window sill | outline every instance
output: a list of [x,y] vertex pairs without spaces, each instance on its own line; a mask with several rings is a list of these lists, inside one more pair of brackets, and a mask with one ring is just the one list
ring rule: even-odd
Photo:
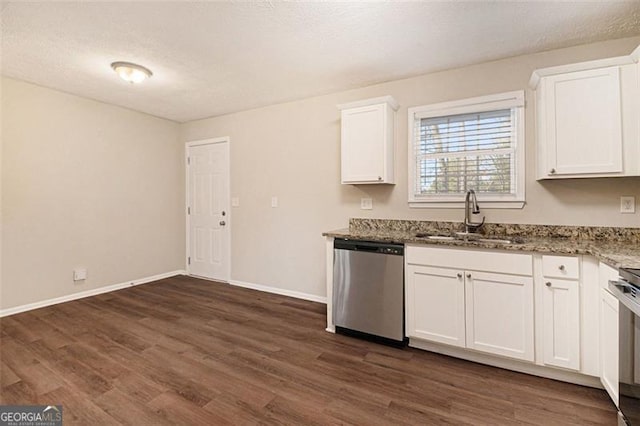
[[[447,208],[458,209],[462,209],[466,206],[464,202],[455,202],[433,201],[409,201],[409,208],[430,208],[443,209]],[[525,206],[525,201],[483,201],[479,200],[478,203],[481,209],[521,209]]]

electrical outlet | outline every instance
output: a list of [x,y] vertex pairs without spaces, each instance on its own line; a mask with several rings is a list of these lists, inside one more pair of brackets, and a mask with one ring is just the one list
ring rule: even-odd
[[620,198],[620,212],[623,213],[635,213],[635,197],[631,196],[623,196],[621,197]]
[[239,197],[234,197],[231,199],[231,203],[232,207],[239,207],[240,205],[240,201]]
[[76,281],[82,281],[87,279],[87,269],[85,268],[78,268],[73,271],[73,280]]
[[373,208],[372,198],[361,198],[361,209],[364,210],[372,210]]

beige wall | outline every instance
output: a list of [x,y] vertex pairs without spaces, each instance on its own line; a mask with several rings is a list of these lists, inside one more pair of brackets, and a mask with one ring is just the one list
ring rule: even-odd
[[[182,125],[182,141],[222,136],[231,136],[232,196],[240,198],[241,206],[233,209],[232,252],[232,279],[324,296],[324,247],[321,232],[346,226],[349,217],[364,217],[461,221],[463,216],[462,209],[409,209],[407,201],[407,107],[527,88],[532,71],[537,68],[628,54],[640,43],[640,37],[619,40],[519,57],[421,76],[289,103],[189,123]],[[523,210],[484,210],[488,222],[620,226],[640,227],[640,214],[622,215],[618,212],[620,195],[635,195],[640,202],[640,178],[566,180],[540,183],[534,180],[534,147],[532,93],[527,90],[526,134],[527,177],[526,182],[527,204]],[[396,154],[396,186],[340,185],[339,116],[336,104],[384,95],[393,95],[399,103]],[[360,197],[373,197],[374,209],[367,212],[359,209]],[[279,208],[270,208],[270,196],[279,196]]]
[[[2,78],[2,283],[0,294],[0,308],[8,308],[159,274],[184,268],[184,183],[183,146],[178,137],[179,127],[177,123],[14,80]],[[74,285],[71,274],[75,267],[88,267],[88,281]]]
[[[232,209],[232,279],[315,295],[324,296],[324,247],[321,231],[347,226],[348,217],[400,218],[430,220],[462,220],[460,209],[409,209],[407,202],[407,107],[525,88],[534,68],[627,54],[640,43],[637,37],[492,62],[189,123],[183,125],[3,77],[0,158],[1,193],[0,310],[184,268],[184,187],[183,142],[217,136],[231,136],[232,196],[240,198],[241,206]],[[503,222],[640,227],[640,213],[625,216],[618,213],[619,195],[635,195],[640,201],[640,178],[568,180],[539,183],[534,180],[533,112],[527,107],[527,204],[523,210],[483,210],[490,222]],[[340,185],[339,114],[335,104],[392,94],[399,102],[396,154],[397,185],[393,186]],[[89,280],[75,285],[71,278],[74,267],[88,267]],[[373,197],[374,209],[367,212],[359,209],[360,197]],[[279,208],[270,208],[271,196],[279,197]]]
[[[2,279],[3,273],[2,252],[3,228],[2,211],[3,213],[2,204],[2,193],[3,181],[2,177],[3,149],[3,137],[2,132],[3,116],[2,112],[3,106],[1,101],[3,97],[3,87],[2,80],[0,80],[0,310],[2,305],[2,293],[3,283]],[[0,56],[0,62],[1,60],[1,54]]]

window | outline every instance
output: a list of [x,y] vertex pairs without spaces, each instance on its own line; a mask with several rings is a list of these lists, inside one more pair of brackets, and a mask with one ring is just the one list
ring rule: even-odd
[[487,203],[486,208],[521,208],[524,203],[524,91],[517,91],[495,95],[419,107],[409,108],[409,202],[411,207],[451,207],[461,205],[468,189],[474,189],[480,202]]

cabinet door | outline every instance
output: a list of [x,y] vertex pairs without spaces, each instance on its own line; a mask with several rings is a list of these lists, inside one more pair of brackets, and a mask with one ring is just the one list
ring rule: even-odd
[[406,278],[407,290],[406,317],[406,332],[409,337],[414,337],[430,341],[463,347],[465,346],[465,334],[464,283],[462,271],[448,269],[408,265]]
[[379,104],[342,110],[341,135],[341,143],[342,183],[353,183],[382,182],[385,178],[385,164],[386,104]]
[[622,130],[620,72],[618,67],[604,68],[556,75],[543,78],[541,85],[545,127],[542,131],[544,136],[540,143],[546,144],[548,176],[608,173],[619,173],[623,172],[622,161]]
[[619,363],[619,328],[618,324],[619,318],[619,310],[618,301],[607,289],[601,289],[600,318],[600,356],[601,368],[600,375],[602,384],[616,405],[618,405],[619,399],[618,385],[619,373],[618,369]]
[[533,301],[533,281],[531,277],[524,277],[501,274],[493,274],[477,272],[466,272],[465,281],[466,305],[466,339],[468,348],[518,359],[530,361],[534,361],[534,324]]
[[542,289],[543,295],[543,328],[544,364],[576,370],[580,370],[580,312],[579,281],[552,279],[544,278],[545,284]]

